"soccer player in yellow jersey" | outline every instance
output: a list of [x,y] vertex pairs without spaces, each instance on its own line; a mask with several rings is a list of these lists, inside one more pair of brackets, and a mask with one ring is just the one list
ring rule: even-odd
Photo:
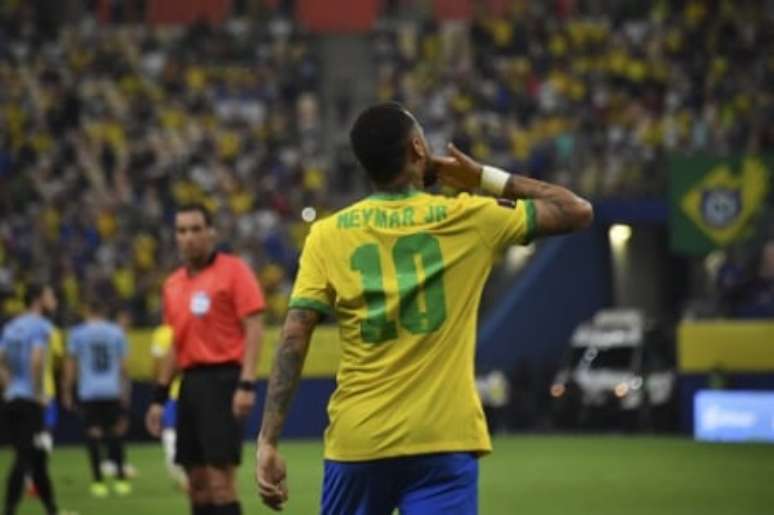
[[[391,515],[396,507],[402,515],[477,514],[478,457],[491,451],[491,444],[473,376],[477,313],[483,286],[498,253],[508,245],[526,243],[535,237],[569,232],[587,227],[593,218],[591,204],[564,188],[481,165],[450,145],[450,157],[432,156],[418,121],[398,103],[377,104],[360,114],[350,133],[353,150],[375,188],[375,194],[315,224],[306,241],[276,359],[271,372],[257,452],[257,484],[265,505],[280,511],[288,498],[285,463],[278,451],[278,439],[301,372],[313,329],[323,314],[333,314],[339,326],[342,352],[335,391],[328,405],[330,422],[325,434],[322,515]],[[449,198],[421,192],[423,187],[436,180],[467,191],[479,188],[491,196],[463,194]]]

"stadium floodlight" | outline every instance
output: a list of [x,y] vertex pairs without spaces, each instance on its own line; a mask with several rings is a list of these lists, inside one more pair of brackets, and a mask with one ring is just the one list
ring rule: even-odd
[[628,241],[631,238],[632,232],[631,226],[624,224],[615,224],[610,227],[609,232],[609,238],[612,245],[617,248],[624,246]]
[[302,219],[308,223],[314,222],[317,217],[317,212],[314,207],[308,206],[303,209],[301,215]]
[[629,390],[629,386],[625,383],[620,383],[615,387],[614,391],[615,395],[619,398],[623,398],[624,397],[628,394]]
[[550,392],[552,397],[556,398],[560,397],[565,393],[566,389],[565,385],[556,383],[558,384],[555,384],[551,386]]

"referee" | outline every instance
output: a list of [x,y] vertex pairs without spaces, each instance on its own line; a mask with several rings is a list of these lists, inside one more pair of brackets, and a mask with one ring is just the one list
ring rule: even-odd
[[163,290],[164,322],[171,327],[174,335],[174,352],[170,352],[161,367],[154,396],[146,417],[147,430],[156,437],[161,435],[163,413],[171,382],[177,371],[182,371],[182,383],[178,404],[176,462],[185,469],[188,479],[192,515],[237,515],[242,513],[236,490],[236,467],[241,463],[242,423],[253,407],[255,400],[255,367],[262,335],[261,313],[265,305],[260,287],[247,265],[238,258],[215,250],[215,232],[209,211],[202,205],[192,204],[178,208],[175,218],[176,243],[184,264],[166,280]]

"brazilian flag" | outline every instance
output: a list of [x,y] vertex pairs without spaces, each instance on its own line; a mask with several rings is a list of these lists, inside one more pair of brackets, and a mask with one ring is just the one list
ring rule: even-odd
[[671,247],[675,252],[693,255],[702,255],[744,239],[752,232],[756,218],[763,208],[772,185],[774,156],[743,156],[725,159],[674,156],[670,161],[670,230]]

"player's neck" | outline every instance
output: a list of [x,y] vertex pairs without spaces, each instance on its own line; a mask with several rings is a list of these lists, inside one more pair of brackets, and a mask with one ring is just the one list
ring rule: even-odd
[[216,258],[217,252],[213,250],[206,257],[201,259],[191,260],[186,263],[186,268],[189,275],[195,275],[197,274],[212,264]]
[[374,187],[375,193],[380,194],[388,194],[392,195],[397,194],[404,194],[413,192],[419,190],[411,181],[408,176],[402,176],[389,184],[375,184]]
[[203,270],[206,266],[207,260],[199,260],[195,261],[189,261],[186,265],[186,269],[188,274],[192,276],[197,274]]
[[41,316],[42,317],[46,315],[44,315],[44,311],[41,306],[35,305],[33,305],[29,307],[28,308],[26,312],[29,315]]

